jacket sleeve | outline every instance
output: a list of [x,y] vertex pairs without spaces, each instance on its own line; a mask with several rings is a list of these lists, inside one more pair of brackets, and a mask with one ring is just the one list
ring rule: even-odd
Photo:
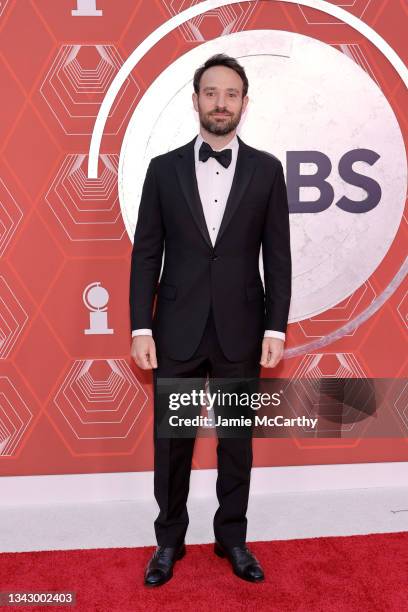
[[155,170],[155,162],[153,158],[149,164],[143,186],[134,238],[131,260],[129,301],[130,309],[130,330],[141,328],[152,328],[152,314],[154,298],[161,268],[164,243],[164,232],[160,204],[159,192]]
[[269,199],[262,239],[262,250],[264,273],[266,309],[265,314],[265,329],[271,329],[282,332],[286,332],[291,295],[291,284],[292,268],[290,244],[289,211],[287,193],[282,164],[279,160],[275,173]]

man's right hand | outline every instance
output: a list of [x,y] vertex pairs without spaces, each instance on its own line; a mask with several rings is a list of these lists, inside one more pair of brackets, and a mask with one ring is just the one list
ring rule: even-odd
[[131,348],[131,356],[134,360],[137,366],[144,370],[148,370],[157,367],[156,349],[154,339],[149,335],[140,335],[133,338]]

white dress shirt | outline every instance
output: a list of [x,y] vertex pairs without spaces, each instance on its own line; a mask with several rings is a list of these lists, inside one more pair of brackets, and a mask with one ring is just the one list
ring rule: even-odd
[[[199,150],[204,138],[199,133],[194,145],[195,167],[199,192],[205,219],[210,237],[214,246],[225,210],[226,204],[234,176],[239,146],[239,144],[236,134],[222,149],[231,148],[232,152],[231,164],[226,169],[212,156],[205,162],[199,160]],[[273,337],[285,340],[285,333],[272,330],[265,330],[264,337]],[[152,335],[152,329],[137,329],[132,331],[132,337],[139,335]]]

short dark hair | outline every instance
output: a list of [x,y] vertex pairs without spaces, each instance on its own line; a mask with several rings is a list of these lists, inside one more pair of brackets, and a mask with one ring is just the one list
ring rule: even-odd
[[243,90],[242,97],[247,95],[249,82],[244,69],[236,59],[225,54],[220,53],[212,56],[201,66],[195,71],[193,81],[194,90],[197,95],[199,93],[200,81],[203,74],[206,70],[214,66],[224,66],[232,69],[240,76],[243,82]]

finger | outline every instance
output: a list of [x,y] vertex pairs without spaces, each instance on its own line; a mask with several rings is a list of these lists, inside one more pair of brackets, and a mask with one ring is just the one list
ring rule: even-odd
[[154,345],[152,345],[150,349],[150,364],[152,368],[156,368],[158,367],[157,362],[156,350]]
[[138,368],[143,369],[143,365],[139,357],[135,357],[134,359],[135,363],[136,364]]
[[262,347],[262,351],[260,363],[262,366],[266,366],[267,362],[268,362],[269,352],[269,346],[267,343],[263,343]]
[[272,368],[277,366],[280,361],[281,357],[281,353],[280,352],[276,352],[271,355],[271,358],[269,363],[269,367]]
[[140,368],[141,368],[141,364],[142,365],[138,354],[137,353],[133,353],[132,356],[132,358],[136,365]]
[[266,368],[270,368],[274,367],[274,364],[271,357],[269,357],[264,367]]
[[147,352],[141,353],[138,355],[139,367],[145,370],[150,369],[151,369],[151,366],[148,357],[148,352],[146,351]]

